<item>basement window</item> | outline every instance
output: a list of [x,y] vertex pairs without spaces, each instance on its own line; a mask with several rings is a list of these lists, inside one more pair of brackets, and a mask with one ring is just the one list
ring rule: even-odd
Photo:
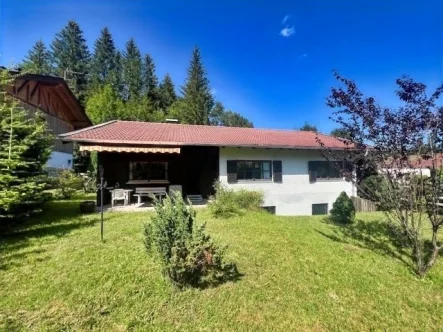
[[312,215],[327,215],[328,213],[328,205],[327,203],[323,203],[321,204],[312,204]]

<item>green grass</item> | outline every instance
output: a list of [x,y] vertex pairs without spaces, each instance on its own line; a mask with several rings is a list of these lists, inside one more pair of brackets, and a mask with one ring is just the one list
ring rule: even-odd
[[345,330],[437,330],[443,328],[443,263],[439,263],[424,280],[417,279],[411,271],[410,258],[389,242],[389,234],[380,214],[357,215],[360,222],[349,228],[324,223],[321,217],[280,217],[257,213],[225,220],[212,219],[206,210],[198,210],[198,219],[208,221],[207,229],[220,243],[229,245],[226,258],[237,263],[239,270],[243,275],[238,281],[226,283],[214,288],[177,291],[162,277],[159,264],[145,253],[142,234],[143,223],[149,220],[148,213],[105,213],[105,243],[100,242],[99,215],[78,215],[78,200],[51,202],[44,215],[0,239],[0,330],[101,330],[105,331],[146,330],[208,330],[304,330],[308,331]]

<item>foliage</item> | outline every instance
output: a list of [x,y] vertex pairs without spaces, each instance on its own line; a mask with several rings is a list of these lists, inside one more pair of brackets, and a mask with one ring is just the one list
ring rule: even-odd
[[175,90],[174,83],[173,85],[172,79],[168,73],[167,73],[161,83],[160,83],[158,92],[159,94],[159,108],[163,110],[163,112],[166,112],[169,107],[177,100],[177,96]]
[[125,48],[125,52],[123,54],[122,64],[123,76],[124,87],[123,94],[125,100],[133,99],[134,100],[138,99],[141,95],[143,85],[142,78],[142,60],[140,51],[133,38],[131,38],[126,44]]
[[246,211],[258,211],[263,203],[264,193],[260,191],[252,191],[244,189],[234,190],[229,188],[225,185],[217,181],[214,185],[215,191],[215,195],[208,205],[208,207],[214,217],[224,217],[224,218],[243,213]]
[[[0,219],[15,219],[27,216],[41,205],[44,199],[43,192],[46,186],[43,168],[50,156],[52,143],[52,137],[47,131],[46,122],[39,112],[32,118],[15,100],[3,91],[0,96],[0,213]],[[12,79],[7,70],[1,70],[0,75],[0,85],[9,84]]]
[[58,197],[65,199],[71,198],[78,190],[82,189],[83,181],[82,177],[69,170],[63,170],[58,174],[57,181],[57,187],[56,192]]
[[122,51],[116,48],[112,35],[108,28],[104,27],[95,41],[92,56],[90,55],[83,32],[75,21],[70,20],[66,26],[56,35],[51,45],[51,50],[47,51],[42,41],[38,41],[23,62],[25,70],[36,73],[51,74],[64,77],[83,106],[88,109],[88,113],[95,124],[113,119],[143,121],[164,121],[166,117],[179,119],[182,123],[243,127],[252,127],[253,123],[235,111],[227,110],[219,113],[217,107],[214,107],[214,99],[198,46],[193,50],[186,80],[181,89],[182,95],[177,95],[171,76],[167,73],[159,84],[156,74],[154,59],[148,54],[142,54],[134,39],[130,38]]
[[312,125],[307,122],[305,122],[305,123],[302,127],[301,126],[299,130],[301,131],[305,131],[318,132],[318,130],[316,126],[314,125]]
[[182,118],[184,123],[205,125],[209,125],[210,115],[214,104],[214,100],[213,98],[204,66],[202,60],[199,48],[195,47],[193,51],[190,65],[187,71],[188,76],[184,85],[182,88],[183,100]]
[[59,77],[66,77],[69,85],[76,96],[83,102],[87,92],[89,68],[90,55],[83,32],[75,21],[70,20],[66,26],[57,34],[51,45],[52,52],[56,73]]
[[354,205],[352,201],[349,197],[346,192],[342,192],[333,204],[333,208],[331,209],[330,214],[331,220],[338,223],[349,224],[353,223],[355,218],[355,209]]
[[352,138],[350,136],[350,134],[346,129],[342,128],[334,128],[330,133],[330,135],[335,137],[348,139]]
[[[406,248],[410,249],[415,261],[415,271],[422,278],[435,264],[443,247],[443,242],[437,238],[443,223],[443,218],[440,201],[443,186],[442,177],[443,126],[443,109],[438,102],[443,90],[443,85],[439,86],[429,97],[426,93],[426,85],[414,81],[406,75],[397,80],[398,89],[397,94],[402,102],[402,106],[395,108],[383,107],[372,97],[364,97],[354,82],[335,73],[336,78],[342,85],[337,88],[333,88],[327,102],[328,106],[335,109],[332,119],[349,134],[349,139],[344,142],[346,149],[345,153],[324,149],[327,156],[355,165],[357,174],[377,170],[382,177],[382,188],[375,185],[364,186],[365,182],[354,181],[360,191],[365,193],[365,197],[377,202],[385,211],[386,215],[395,228],[399,228],[398,237],[402,239]],[[429,245],[424,235],[427,229],[432,229],[432,237]],[[424,170],[430,170],[430,177],[424,177]]]
[[146,54],[144,58],[143,75],[143,90],[145,96],[146,96],[157,106],[159,103],[158,79],[155,73],[155,66],[154,62],[152,58],[149,54]]
[[155,214],[151,219],[151,223],[145,224],[145,231],[146,247],[150,253],[154,249],[162,262],[164,273],[173,284],[181,288],[188,286],[205,286],[217,284],[230,279],[238,274],[236,265],[224,262],[224,249],[216,245],[205,230],[205,225],[197,225],[195,221],[195,212],[192,207],[186,205],[180,193],[178,193],[173,197],[167,197],[164,201],[156,201]]
[[252,122],[251,122],[239,114],[230,110],[226,110],[221,102],[216,102],[214,107],[210,115],[210,123],[211,125],[231,127],[247,127],[252,128],[253,126]]
[[22,64],[22,69],[26,72],[35,74],[39,74],[48,75],[52,73],[51,60],[51,54],[47,49],[43,41],[40,38],[35,44],[31,50],[30,49]]
[[86,104],[86,112],[88,116],[94,124],[97,124],[125,117],[123,115],[125,112],[124,105],[121,99],[117,94],[111,85],[105,84],[104,86],[97,88],[95,92],[88,97]]
[[[93,91],[105,84],[110,84],[112,87],[115,83],[116,75],[116,50],[112,36],[108,28],[106,27],[101,30],[101,34],[94,44],[94,51],[91,62],[90,79]],[[115,88],[113,92],[117,92]]]

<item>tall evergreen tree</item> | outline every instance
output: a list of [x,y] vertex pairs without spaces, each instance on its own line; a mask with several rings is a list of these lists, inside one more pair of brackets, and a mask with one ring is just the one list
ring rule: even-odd
[[[0,189],[0,222],[26,216],[35,209],[43,202],[43,192],[46,184],[42,179],[43,169],[51,154],[52,138],[48,132],[44,118],[39,114],[31,118],[28,113],[18,105],[16,101],[3,91],[0,95]],[[0,75],[0,85],[11,84],[11,78],[7,70],[1,70]]]
[[206,125],[209,124],[210,116],[211,111],[214,105],[214,101],[209,84],[205,69],[203,65],[199,48],[195,47],[192,54],[190,65],[187,71],[188,76],[182,89],[184,105],[183,114],[182,118],[185,123]]
[[122,62],[123,62],[121,53],[118,49],[115,53],[115,61],[114,59],[115,68],[114,70],[110,72],[109,78],[109,82],[118,96],[122,97],[123,95],[123,67]]
[[166,112],[167,109],[177,100],[177,96],[175,90],[174,85],[171,78],[169,74],[167,73],[162,81],[159,86],[159,108]]
[[47,49],[43,41],[41,39],[36,42],[31,50],[29,50],[28,54],[23,62],[22,67],[24,71],[29,72],[35,74],[39,74],[48,75],[52,73],[51,62],[51,54]]
[[143,76],[143,80],[144,92],[147,97],[151,99],[154,104],[158,104],[158,79],[155,73],[155,66],[154,62],[152,58],[149,54],[146,54],[144,59]]
[[93,86],[102,86],[103,84],[110,83],[114,72],[116,68],[115,61],[116,55],[116,51],[113,39],[107,27],[106,27],[101,30],[101,34],[99,38],[95,41],[94,48],[94,53],[92,58],[90,79]]
[[70,20],[66,26],[58,33],[52,43],[51,47],[57,75],[65,78],[76,96],[83,102],[87,88],[90,55],[83,32],[75,21]]
[[125,51],[123,55],[122,64],[123,69],[124,91],[123,93],[126,100],[133,99],[138,99],[141,94],[143,84],[142,79],[142,60],[140,52],[133,38],[131,38],[126,44]]

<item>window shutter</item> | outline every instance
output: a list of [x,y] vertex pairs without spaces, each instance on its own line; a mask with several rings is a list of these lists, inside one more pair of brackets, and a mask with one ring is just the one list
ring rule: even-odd
[[228,160],[227,163],[227,182],[230,183],[237,183],[237,161],[235,160]]
[[309,160],[308,165],[309,180],[312,184],[312,182],[316,182],[316,174],[315,165],[315,161],[310,161]]
[[282,183],[282,161],[276,160],[277,161],[273,161],[273,181],[278,183]]

